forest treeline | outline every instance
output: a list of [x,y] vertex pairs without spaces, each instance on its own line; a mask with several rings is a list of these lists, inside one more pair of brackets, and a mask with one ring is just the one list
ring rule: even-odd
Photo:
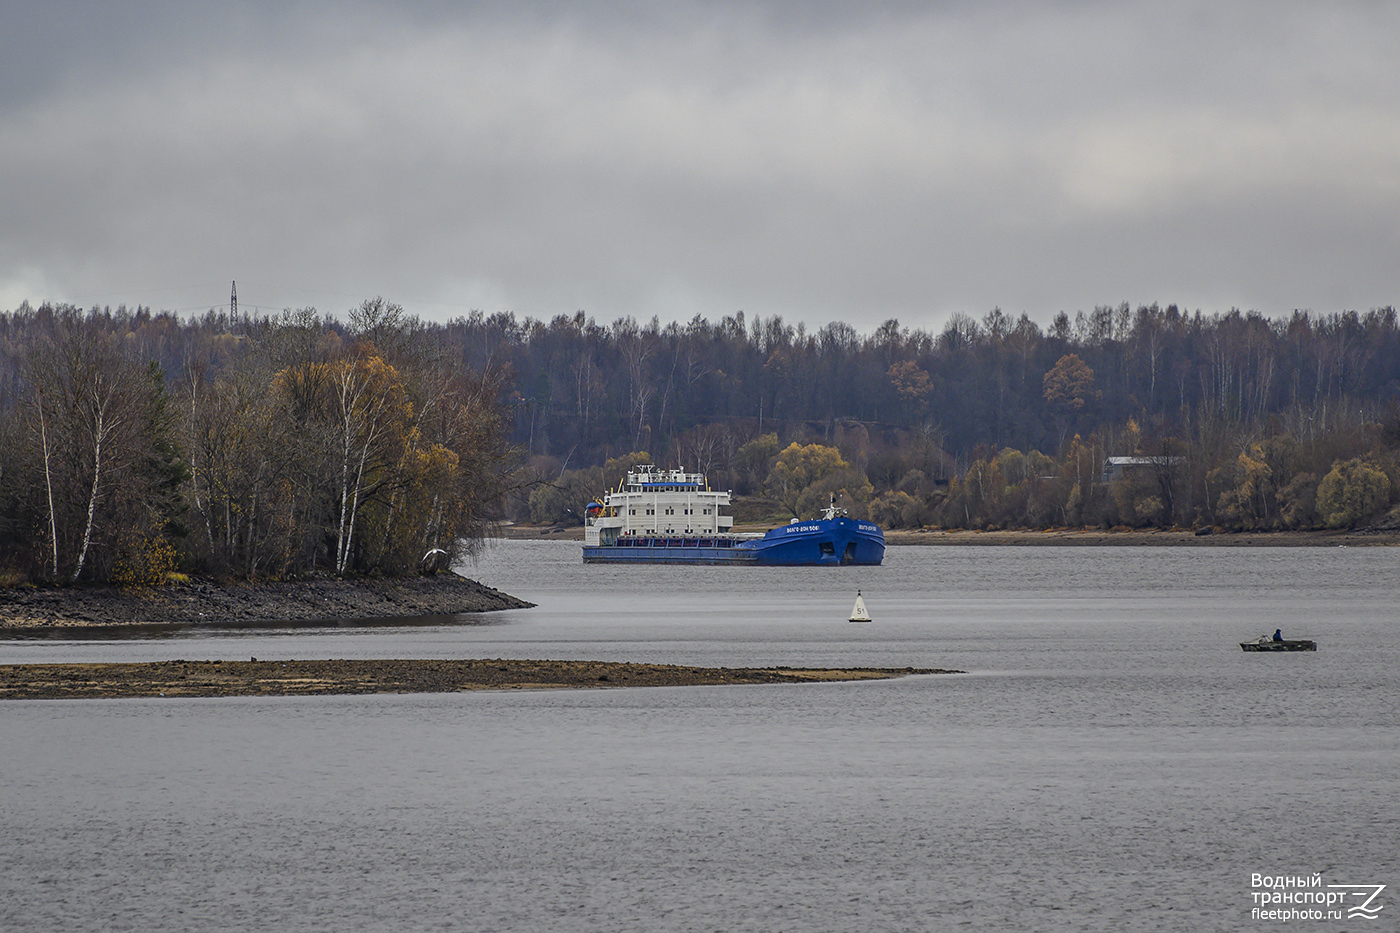
[[424,322],[377,298],[338,319],[306,309],[254,317],[24,305],[0,318],[0,562],[31,576],[58,579],[133,577],[142,568],[173,566],[250,576],[316,572],[407,572],[436,548],[454,556],[495,519],[577,522],[582,504],[616,483],[628,464],[644,461],[705,472],[715,486],[760,499],[775,514],[807,515],[838,493],[847,507],[892,527],[1215,526],[1244,529],[1310,528],[1384,522],[1400,497],[1400,328],[1394,308],[1270,319],[1254,313],[1187,313],[1174,306],[1106,306],[1040,326],[1024,315],[953,316],[937,333],[886,322],[865,335],[840,321],[814,330],[773,317],[599,322],[582,312],[543,320],[477,312],[442,323]]
[[502,371],[469,369],[397,306],[375,299],[350,312],[344,325],[306,309],[254,320],[216,315],[188,321],[169,314],[45,307],[0,315],[0,566],[12,579],[156,585],[180,569],[240,578],[284,578],[316,573],[397,575],[443,567],[482,538],[514,466],[501,413]]
[[[1400,329],[1394,308],[1270,320],[1256,313],[1188,314],[1175,307],[1121,305],[1056,317],[1048,328],[994,310],[979,321],[956,314],[939,333],[907,328],[892,319],[864,336],[842,322],[811,331],[777,317],[644,325],[626,318],[604,327],[581,313],[545,322],[479,315],[454,323],[479,359],[507,359],[516,375],[516,437],[530,448],[537,469],[558,479],[533,493],[528,516],[535,520],[576,521],[577,503],[615,483],[627,463],[641,458],[703,471],[721,488],[770,499],[777,514],[809,515],[833,493],[843,493],[847,507],[892,527],[1215,526],[1245,530],[1357,525],[1380,519],[1400,498],[1396,451],[1400,436]],[[832,448],[804,495],[792,492],[790,461],[818,458],[812,447]]]

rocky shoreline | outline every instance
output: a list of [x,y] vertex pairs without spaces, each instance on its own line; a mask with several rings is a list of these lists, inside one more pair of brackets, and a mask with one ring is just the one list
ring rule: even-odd
[[0,589],[0,628],[177,624],[246,624],[262,622],[299,622],[464,614],[533,607],[533,604],[453,573],[400,579],[319,579],[271,582],[222,582],[199,580],[151,588],[129,589],[110,586],[49,587],[22,585]]
[[437,693],[492,689],[603,688],[634,686],[679,686],[832,682],[886,679],[918,674],[965,673],[940,669],[822,668],[703,668],[623,662],[525,660],[314,660],[252,661],[172,661],[145,663],[34,664],[0,666],[0,699],[78,699],[340,695],[396,693]]

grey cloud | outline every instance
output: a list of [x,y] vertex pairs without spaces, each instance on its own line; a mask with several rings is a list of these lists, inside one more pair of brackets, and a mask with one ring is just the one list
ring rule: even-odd
[[[1400,103],[1384,44],[1400,17],[1381,6],[1113,4],[769,5],[421,5],[142,7],[75,26],[72,17],[22,23],[38,46],[73,49],[21,90],[0,94],[0,258],[0,308],[25,298],[195,306],[221,303],[234,277],[246,302],[343,309],[358,295],[388,294],[433,317],[477,306],[546,316],[583,307],[602,318],[751,312],[867,326],[889,316],[932,327],[952,310],[980,314],[995,305],[1039,317],[1118,300],[1183,302],[1209,310],[1368,307],[1395,301]],[[36,69],[51,58],[30,48],[6,69]],[[197,282],[207,290],[156,297]]]

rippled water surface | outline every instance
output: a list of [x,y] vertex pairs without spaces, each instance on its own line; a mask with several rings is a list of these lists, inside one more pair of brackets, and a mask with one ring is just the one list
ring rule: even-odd
[[[955,667],[970,673],[874,683],[366,697],[9,702],[0,706],[0,930],[264,930],[1239,930],[1278,925],[1251,918],[1251,873],[1323,874],[1324,882],[1387,884],[1381,917],[1364,928],[1391,930],[1400,911],[1395,792],[1400,763],[1399,549],[891,548],[882,568],[620,568],[581,565],[576,543],[516,542],[494,547],[469,574],[540,606],[445,624],[258,631],[183,630],[128,639],[0,641],[0,663],[184,658],[483,657],[595,658],[714,665],[846,665]],[[1317,654],[1246,655],[1237,643],[1277,629],[1320,641]],[[858,587],[876,620],[866,626],[844,622]],[[1287,927],[1343,930],[1364,922],[1322,919]]]

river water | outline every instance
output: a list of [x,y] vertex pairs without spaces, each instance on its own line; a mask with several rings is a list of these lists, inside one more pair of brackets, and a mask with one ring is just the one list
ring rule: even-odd
[[[1321,876],[1322,884],[1385,885],[1378,920],[1302,919],[1288,928],[1394,930],[1400,911],[1400,821],[1395,802],[1400,766],[1400,549],[1030,548],[891,547],[882,568],[585,567],[575,542],[502,542],[465,573],[540,605],[468,620],[415,620],[416,625],[153,632],[139,638],[0,640],[0,663],[224,658],[519,657],[651,661],[707,665],[946,667],[970,672],[872,683],[348,697],[5,702],[0,711],[0,930],[755,930],[1245,930],[1279,925],[1253,916],[1256,875]],[[1237,644],[1282,627],[1285,636],[1317,638],[1318,653],[1242,653]],[[875,621],[844,621],[859,587]]]

